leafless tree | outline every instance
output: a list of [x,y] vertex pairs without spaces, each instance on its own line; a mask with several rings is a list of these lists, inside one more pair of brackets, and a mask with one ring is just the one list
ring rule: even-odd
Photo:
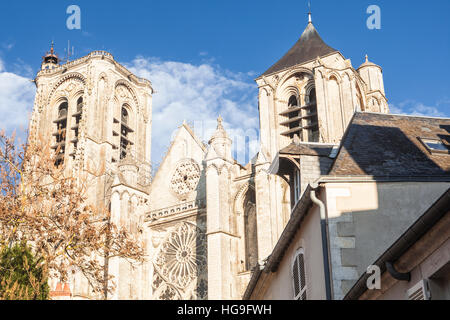
[[[89,203],[86,193],[91,175],[85,170],[67,170],[63,165],[55,166],[55,153],[41,137],[25,144],[16,143],[15,135],[7,136],[3,130],[0,135],[0,245],[12,245],[24,240],[31,245],[39,263],[43,265],[51,277],[57,277],[62,281],[67,281],[70,270],[79,270],[88,280],[94,292],[106,299],[115,288],[114,282],[107,269],[109,259],[116,257],[126,259],[133,264],[142,263],[144,256],[140,241],[124,229],[111,222],[109,210],[103,205]],[[97,168],[97,176],[101,174],[102,168]]]

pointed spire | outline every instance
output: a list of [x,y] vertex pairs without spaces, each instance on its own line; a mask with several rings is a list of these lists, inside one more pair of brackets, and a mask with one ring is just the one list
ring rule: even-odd
[[219,115],[218,119],[217,120],[217,125],[216,130],[212,137],[211,138],[209,143],[211,144],[211,142],[215,139],[220,138],[224,138],[229,139],[229,138],[224,127],[223,126],[223,118]]
[[366,53],[365,57],[365,61],[358,69],[362,68],[363,67],[371,66],[375,66],[379,67],[374,63],[369,61],[368,55]]
[[319,35],[312,22],[307,24],[307,26],[301,36],[291,49],[279,60],[266,71],[262,74],[265,76],[277,72],[296,65],[300,65],[309,61],[314,61],[317,57],[321,57],[337,51],[326,44]]
[[220,115],[217,120],[217,126],[216,130],[209,141],[209,143],[211,146],[219,156],[225,159],[232,159],[231,154],[231,147],[232,141],[229,137],[223,125],[223,119]]
[[217,129],[221,129],[224,130],[223,123],[222,125],[223,121],[223,119],[220,114],[217,120]]

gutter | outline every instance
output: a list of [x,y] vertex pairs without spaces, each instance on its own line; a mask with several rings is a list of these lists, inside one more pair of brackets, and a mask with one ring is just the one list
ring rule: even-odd
[[326,293],[326,300],[332,300],[332,292],[331,290],[332,286],[330,256],[330,244],[328,230],[328,218],[326,210],[325,205],[321,200],[316,197],[316,191],[318,187],[311,191],[310,195],[312,202],[319,206],[320,212],[320,218],[322,245],[322,250],[324,266],[325,285]]
[[[397,241],[378,258],[372,265],[377,265],[380,269],[382,274],[387,270],[386,263],[391,263],[392,264],[403,256],[408,250],[412,246],[421,238],[443,217],[449,212],[450,204],[450,189],[447,189],[439,199],[419,218],[410,227],[403,235],[399,237]],[[364,273],[346,295],[343,300],[356,300],[368,290],[366,284],[369,275]]]

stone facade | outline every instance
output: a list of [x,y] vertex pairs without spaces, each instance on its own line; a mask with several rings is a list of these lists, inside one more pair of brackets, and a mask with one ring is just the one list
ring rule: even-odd
[[[143,241],[147,259],[143,265],[133,269],[129,263],[116,258],[109,262],[109,271],[114,277],[117,287],[110,299],[240,299],[245,291],[253,269],[270,255],[290,217],[293,191],[290,178],[269,173],[272,162],[280,150],[293,142],[338,145],[355,111],[389,112],[384,90],[381,67],[367,61],[357,70],[336,50],[299,62],[283,66],[256,79],[259,89],[260,134],[260,152],[244,167],[231,157],[231,142],[219,117],[216,131],[207,145],[201,142],[186,123],[182,124],[154,178],[150,174],[153,85],[147,80],[138,78],[114,60],[110,53],[97,51],[77,60],[61,65],[52,51],[45,59],[36,78],[37,93],[30,128],[31,138],[43,137],[54,144],[59,153],[58,160],[68,171],[79,170],[88,172],[94,178],[89,191],[89,201],[110,207],[113,222],[126,227]],[[331,164],[331,158],[305,155],[295,161],[302,174],[301,193],[307,184],[319,178]],[[86,281],[75,276],[70,283],[73,298],[97,298],[91,294]],[[305,46],[322,41],[310,22],[300,41]],[[341,242],[351,248],[351,239]],[[102,174],[96,174],[98,168],[106,168]],[[61,135],[58,129],[62,129],[67,134]]]

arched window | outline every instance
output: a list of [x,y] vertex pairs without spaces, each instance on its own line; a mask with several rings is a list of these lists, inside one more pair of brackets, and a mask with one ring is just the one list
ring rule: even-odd
[[131,140],[131,135],[130,133],[134,132],[132,128],[130,127],[129,114],[127,109],[124,105],[121,110],[121,119],[120,140],[120,159],[124,159],[129,151],[130,147],[134,144]]
[[256,198],[254,189],[249,188],[246,195],[244,202],[244,225],[245,247],[245,270],[252,270],[258,263],[258,252],[257,231],[256,208]]
[[77,103],[76,112],[72,115],[75,119],[75,123],[73,127],[70,129],[74,130],[74,139],[70,141],[72,142],[74,146],[73,153],[71,153],[71,156],[75,157],[75,155],[77,148],[79,140],[80,120],[81,122],[83,103],[83,99],[81,96],[77,101]]
[[312,103],[316,103],[316,92],[315,88],[313,88],[309,91],[308,98],[309,101],[307,101],[311,104]]
[[296,95],[292,95],[288,101],[288,109],[280,114],[285,118],[280,124],[288,129],[281,134],[293,138],[297,134],[301,138],[301,128],[300,119],[301,121],[300,113],[301,107],[299,106],[298,99]]
[[67,119],[68,105],[67,101],[63,101],[58,107],[57,119],[53,122],[56,124],[56,130],[53,134],[56,139],[56,144],[52,147],[56,153],[55,166],[63,165],[66,146]]
[[315,87],[308,84],[304,91],[304,100],[300,101],[298,95],[291,95],[288,101],[288,108],[279,114],[283,117],[280,125],[284,126],[287,129],[281,134],[292,139],[297,134],[301,141],[310,142],[319,142],[320,137],[319,132],[319,126],[318,121],[316,91]]
[[319,142],[319,132],[318,119],[316,97],[316,91],[314,87],[309,89],[307,96],[307,103],[305,107],[302,111],[302,126],[305,131],[304,133],[307,138],[307,142]]
[[294,96],[291,96],[288,103],[288,107],[296,107],[298,106],[298,102],[297,97],[293,95]]
[[307,291],[306,278],[305,268],[304,253],[304,249],[299,249],[295,255],[292,267],[292,276],[294,291],[294,300],[306,300],[307,296],[306,289]]
[[62,102],[58,108],[58,119],[62,118],[67,117],[68,104],[67,102],[63,102],[63,104]]
[[126,124],[128,123],[128,113],[126,109],[126,108],[123,107],[122,109],[121,116],[121,121]]

